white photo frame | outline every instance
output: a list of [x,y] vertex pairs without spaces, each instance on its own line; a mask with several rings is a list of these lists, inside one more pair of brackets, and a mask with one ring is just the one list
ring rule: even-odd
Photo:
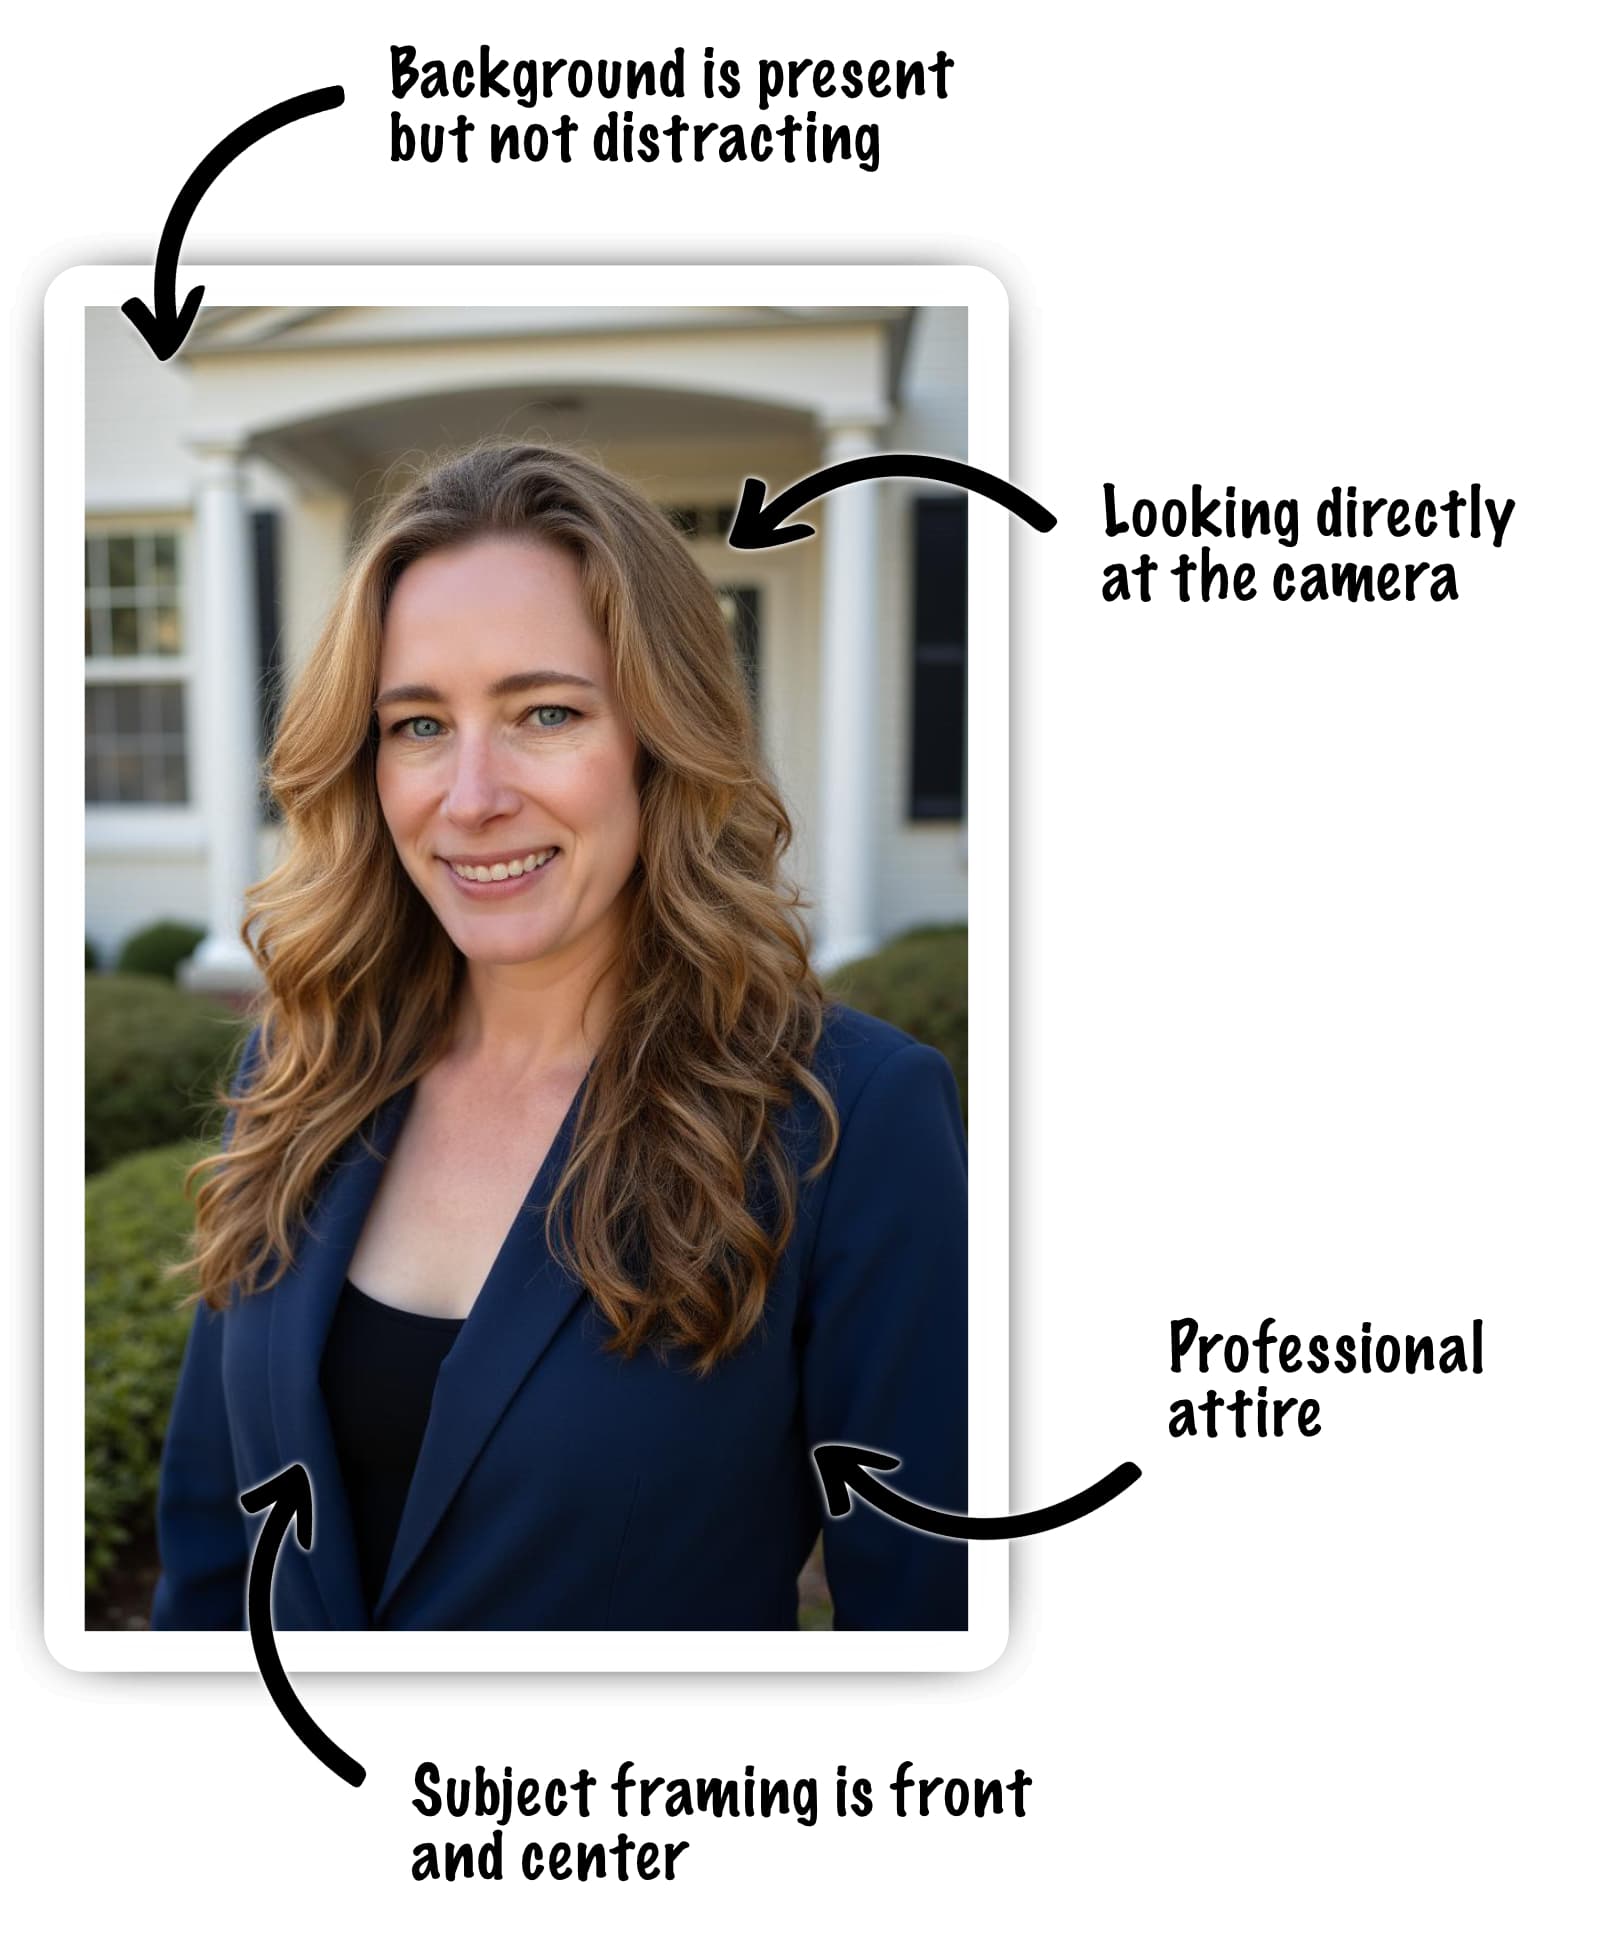
[[[57,1661],[77,1671],[249,1671],[256,1668],[248,1634],[89,1631],[84,1616],[83,1016],[77,985],[84,924],[85,810],[81,746],[85,481],[85,312],[148,289],[149,266],[69,268],[52,283],[45,304],[44,803],[44,1046],[45,1641]],[[986,498],[970,495],[968,818],[970,1069],[969,1510],[975,1516],[1007,1513],[1009,1170],[1009,743],[1008,512]],[[181,266],[180,292],[204,283],[207,305],[839,306],[936,305],[964,307],[968,326],[968,464],[1001,477],[1008,476],[1008,306],[1003,288],[987,270],[942,266]],[[1008,1544],[978,1541],[969,1546],[969,1628],[964,1632],[282,1632],[277,1644],[289,1672],[975,1671],[995,1662],[1008,1638]]]

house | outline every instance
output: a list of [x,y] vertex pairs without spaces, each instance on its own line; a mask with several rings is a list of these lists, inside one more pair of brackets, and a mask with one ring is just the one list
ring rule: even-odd
[[724,539],[746,475],[777,489],[823,466],[880,449],[966,456],[966,311],[960,307],[242,307],[205,309],[178,357],[162,365],[115,308],[86,312],[86,930],[105,961],[131,931],[160,916],[192,920],[208,932],[185,980],[220,989],[254,980],[238,933],[245,887],[269,866],[277,836],[258,779],[275,690],[315,639],[353,540],[382,498],[429,456],[494,433],[578,446],[630,478],[669,514],[719,590],[754,689],[763,745],[796,819],[792,872],[808,894],[819,962],[831,968],[910,926],[965,918],[966,500],[916,479],[848,486],[808,510],[816,539],[752,553],[730,550]]

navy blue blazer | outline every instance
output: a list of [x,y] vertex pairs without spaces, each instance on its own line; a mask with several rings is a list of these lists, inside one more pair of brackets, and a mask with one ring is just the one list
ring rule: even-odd
[[[800,1191],[797,1222],[753,1339],[702,1377],[677,1350],[623,1358],[606,1350],[604,1321],[545,1244],[544,1214],[577,1120],[575,1101],[444,1364],[385,1580],[373,1610],[364,1601],[351,1519],[318,1378],[322,1353],[349,1262],[412,1095],[390,1099],[331,1167],[290,1271],[272,1290],[195,1315],[163,1454],[157,1526],[163,1569],[151,1616],[157,1629],[240,1628],[255,1521],[239,1508],[238,1494],[298,1461],[312,1477],[314,1547],[284,1542],[274,1585],[274,1623],[286,1629],[794,1629],[798,1575],[823,1517],[809,1450],[825,1440],[861,1444],[900,1456],[894,1486],[938,1508],[966,1508],[967,1266],[965,1146],[954,1077],[942,1056],[876,1019],[831,1005],[814,1067],[838,1103],[842,1137],[833,1163]],[[838,1629],[964,1629],[967,1621],[967,1545],[917,1534],[860,1505],[826,1529],[825,1558]],[[784,1136],[803,1173],[817,1151],[818,1111],[801,1096],[784,1116]]]

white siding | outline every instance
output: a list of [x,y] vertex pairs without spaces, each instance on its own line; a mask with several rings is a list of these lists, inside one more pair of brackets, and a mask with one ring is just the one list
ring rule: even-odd
[[931,452],[963,460],[967,453],[967,315],[965,309],[927,308],[917,311],[912,320],[901,388],[901,405],[896,421],[896,435],[902,449]]
[[187,508],[191,500],[190,463],[181,437],[191,394],[188,376],[180,361],[159,363],[122,312],[110,307],[88,309],[85,316],[86,392],[86,489],[89,511],[128,512]]
[[117,954],[129,934],[162,917],[205,925],[206,917],[204,859],[119,857],[114,860],[89,859],[86,871],[87,932],[102,968],[114,967]]

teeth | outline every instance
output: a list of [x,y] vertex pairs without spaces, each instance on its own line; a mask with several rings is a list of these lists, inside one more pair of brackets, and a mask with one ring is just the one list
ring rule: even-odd
[[490,865],[475,865],[450,862],[453,872],[464,879],[482,882],[501,881],[533,872],[548,862],[558,852],[554,847],[546,850],[532,852],[518,860]]

